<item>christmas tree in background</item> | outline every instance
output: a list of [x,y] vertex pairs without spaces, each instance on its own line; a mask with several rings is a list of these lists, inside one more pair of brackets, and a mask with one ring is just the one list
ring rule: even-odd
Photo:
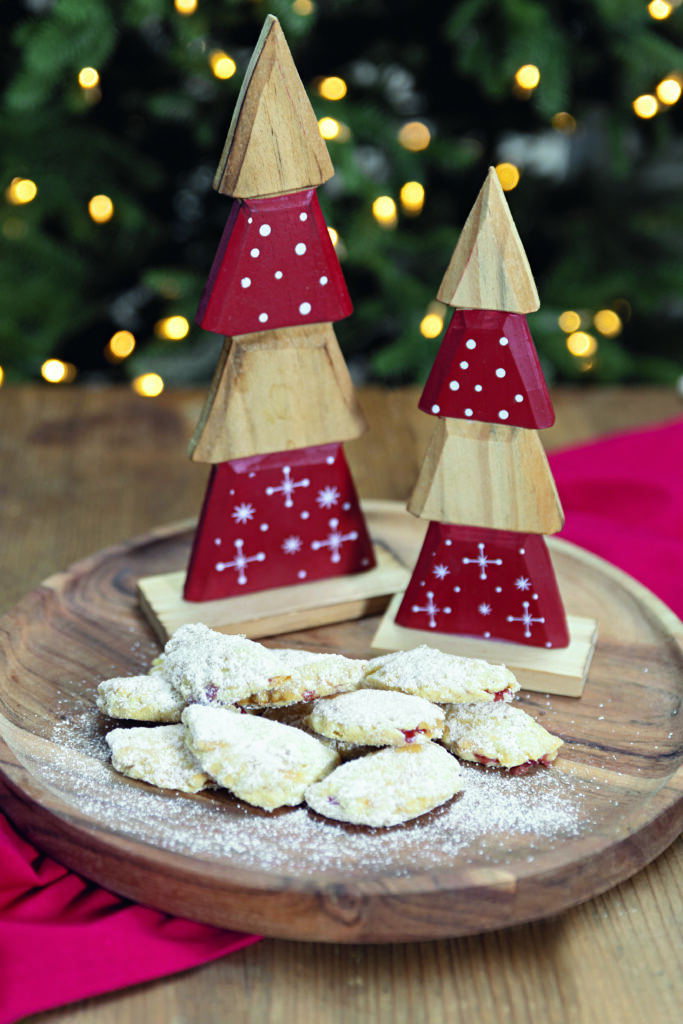
[[433,301],[433,284],[452,252],[471,197],[488,166],[495,165],[505,189],[514,191],[514,213],[544,298],[543,309],[529,320],[547,380],[674,382],[681,374],[683,191],[680,183],[683,10],[677,3],[611,2],[469,0],[445,5],[373,0],[271,0],[119,0],[6,0],[0,7],[2,190],[0,210],[0,364],[7,380],[40,379],[42,364],[45,379],[87,381],[138,380],[140,389],[208,381],[218,358],[216,337],[191,324],[225,219],[219,198],[211,191],[216,143],[225,133],[224,110],[234,104],[263,20],[268,12],[280,18],[337,171],[317,192],[325,222],[338,233],[337,251],[355,308],[353,320],[339,322],[339,342],[356,376],[393,382],[424,380],[433,364],[444,322],[444,304]]

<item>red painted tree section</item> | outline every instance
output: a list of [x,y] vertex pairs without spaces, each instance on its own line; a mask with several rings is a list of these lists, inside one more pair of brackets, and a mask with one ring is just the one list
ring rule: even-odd
[[421,396],[419,407],[422,411],[443,417],[469,419],[541,430],[554,424],[554,413],[532,338],[524,315],[490,310],[462,309],[454,313]]
[[449,525],[431,522],[422,549],[395,620],[399,625],[415,629],[488,638],[550,648],[567,646],[569,638],[565,614],[547,549],[541,535]]
[[333,322],[348,316],[353,309],[340,266],[314,188],[305,191],[260,199],[246,199],[234,202],[199,307],[196,320],[206,330],[231,336],[309,323]]
[[341,444],[332,444],[250,457],[217,464],[212,470],[186,576],[184,598],[190,601],[203,601],[364,571],[375,565],[372,546]]

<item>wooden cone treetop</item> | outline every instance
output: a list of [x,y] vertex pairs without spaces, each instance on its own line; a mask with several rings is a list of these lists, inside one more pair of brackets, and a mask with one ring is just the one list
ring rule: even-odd
[[261,197],[281,194],[319,186],[333,176],[334,169],[316,119],[277,18],[268,15],[247,70],[214,181],[214,188],[222,194],[235,197]]

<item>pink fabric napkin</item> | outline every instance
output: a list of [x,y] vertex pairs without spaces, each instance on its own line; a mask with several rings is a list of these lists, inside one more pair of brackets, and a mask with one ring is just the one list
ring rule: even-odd
[[[197,924],[133,904],[87,882],[38,852],[0,816],[0,1024],[10,1024],[29,1014],[180,971],[217,958],[257,941],[258,937]],[[683,420],[646,430],[621,435],[554,454],[550,460],[567,519],[562,536],[606,558],[641,581],[683,616]]]

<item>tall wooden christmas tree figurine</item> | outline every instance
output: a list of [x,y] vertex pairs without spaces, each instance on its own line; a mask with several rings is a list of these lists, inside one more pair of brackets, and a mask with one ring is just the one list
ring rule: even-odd
[[[525,316],[540,304],[527,259],[495,170],[491,169],[466,223],[438,293],[438,299],[456,308],[419,402],[420,409],[439,418],[407,509],[413,514],[431,521],[411,578],[397,610],[394,606],[395,624],[410,631],[385,646],[410,646],[409,639],[443,645],[441,635],[463,636],[551,650],[570,647],[570,631],[544,537],[562,529],[562,510],[538,431],[553,424],[554,413]],[[497,661],[495,646],[480,655]],[[380,631],[374,644],[384,647]]]
[[[334,174],[333,168],[313,111],[276,18],[268,16],[248,68],[214,182],[214,189],[234,200],[196,318],[205,329],[226,335],[222,354],[189,450],[192,460],[213,465],[183,587],[184,605],[170,624],[207,617],[198,604],[353,574],[368,576],[359,589],[366,594],[388,594],[395,585],[395,575],[373,581],[374,552],[341,444],[362,434],[366,428],[332,324],[353,311],[339,263],[315,191]],[[264,630],[249,629],[232,608],[227,615],[226,628],[264,636]],[[311,595],[312,623],[324,600]],[[292,602],[290,594],[282,596],[283,612]],[[335,621],[331,616],[319,615],[318,621]],[[221,628],[221,617],[208,623]]]

